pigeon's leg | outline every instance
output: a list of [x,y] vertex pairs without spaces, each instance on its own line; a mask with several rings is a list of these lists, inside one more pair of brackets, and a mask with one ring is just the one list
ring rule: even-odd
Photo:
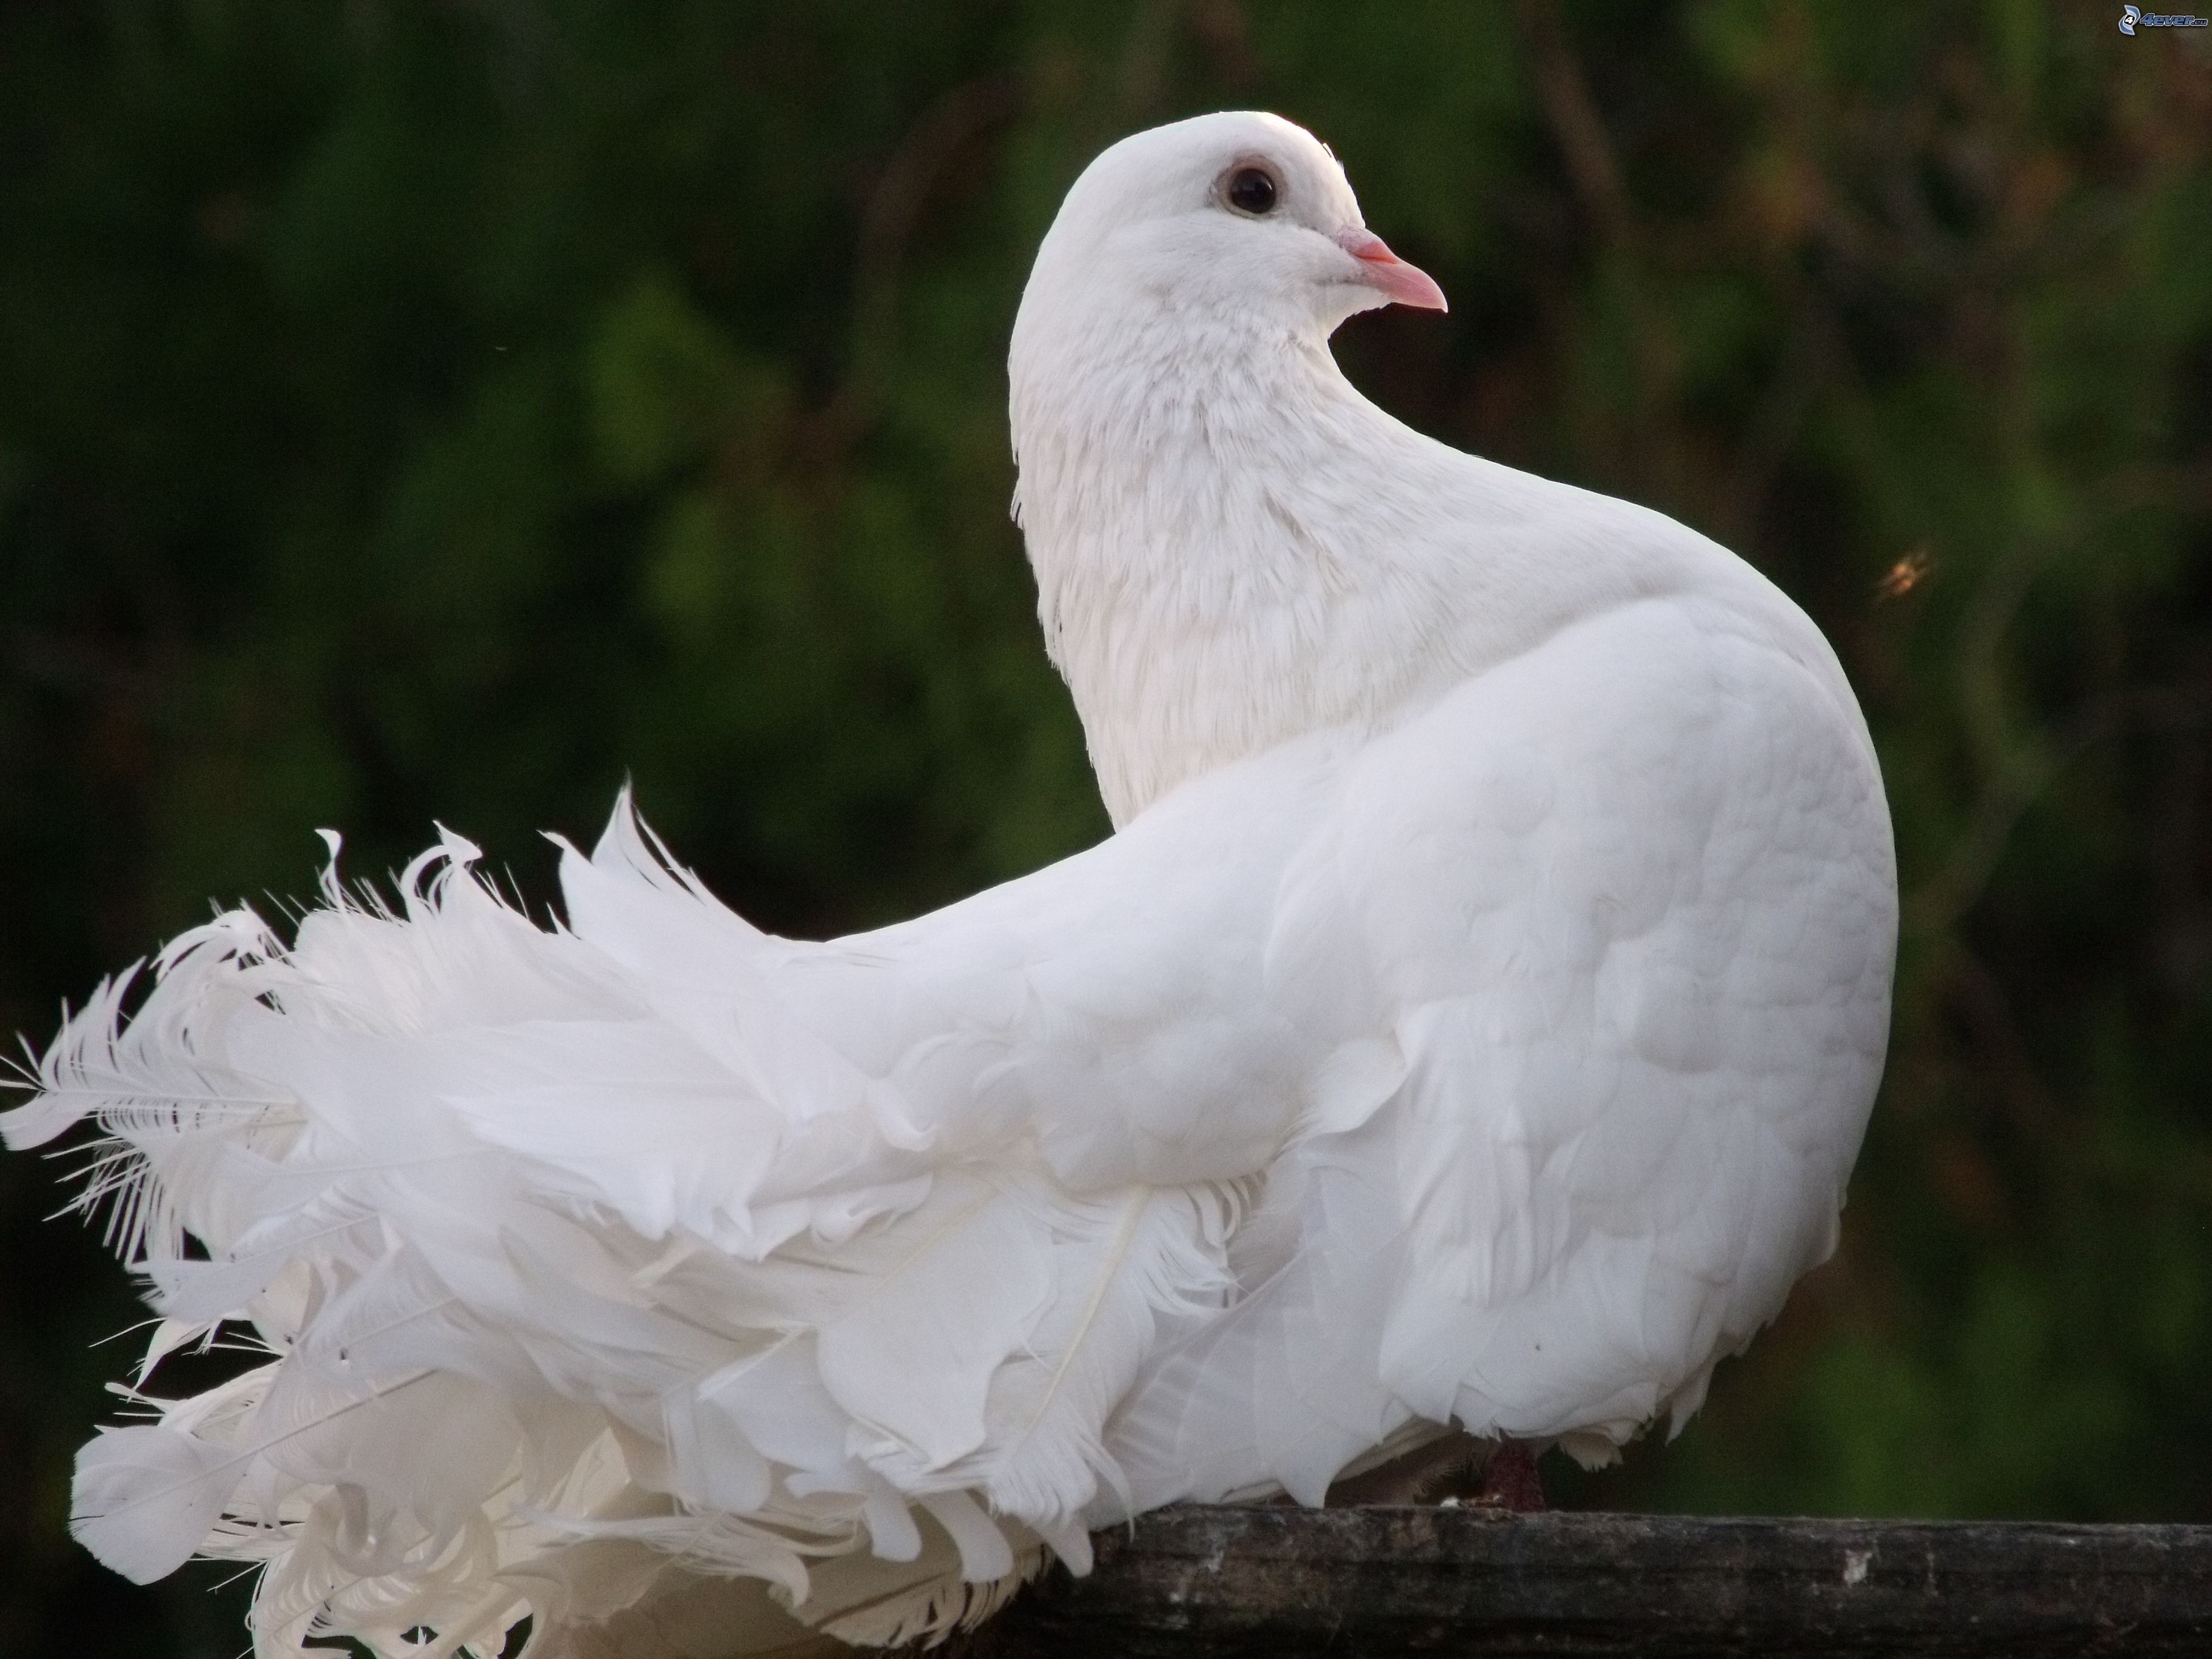
[[1390,1461],[1332,1486],[1326,1499],[1329,1507],[1449,1504],[1464,1503],[1509,1513],[1538,1512],[1547,1509],[1537,1466],[1538,1449],[1523,1442],[1487,1440],[1456,1431],[1435,1438]]
[[1483,1470],[1480,1486],[1473,1501],[1481,1506],[1516,1513],[1540,1512],[1547,1508],[1541,1487],[1535,1449],[1524,1443],[1502,1440]]
[[1457,1431],[1429,1441],[1395,1458],[1332,1486],[1326,1498],[1328,1507],[1428,1504],[1474,1495],[1475,1473],[1482,1467],[1485,1451],[1490,1443]]

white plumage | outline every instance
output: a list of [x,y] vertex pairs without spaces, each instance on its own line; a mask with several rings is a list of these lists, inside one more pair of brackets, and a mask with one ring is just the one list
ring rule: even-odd
[[1450,1424],[1603,1459],[1655,1417],[1693,1412],[1711,1376],[1826,1253],[1882,1060],[1895,918],[1891,839],[1874,752],[1835,657],[1801,611],[1729,552],[1656,514],[1463,456],[1398,426],[1342,380],[1325,342],[1352,311],[1434,292],[1371,239],[1334,158],[1286,122],[1245,113],[1188,121],[1116,144],[1083,175],[1044,243],[1017,324],[1011,369],[1019,496],[1048,645],[1073,691],[1117,833],[1092,851],[898,927],[820,945],[766,937],[717,904],[646,839],[624,801],[595,854],[563,855],[566,928],[538,927],[468,872],[474,850],[451,836],[407,872],[397,914],[326,881],[291,945],[240,910],[171,944],[135,1019],[106,986],[56,1039],[6,1138],[33,1146],[95,1115],[118,1143],[90,1179],[163,1316],[154,1358],[233,1320],[270,1349],[258,1370],[94,1440],[79,1458],[76,1530],[106,1562],[148,1580],[198,1553],[263,1561],[256,1651],[297,1656],[311,1634],[351,1633],[384,1656],[493,1652],[526,1612],[538,1656],[696,1655],[937,1632],[994,1607],[1049,1549],[1082,1571],[1088,1529],[1176,1498],[1321,1494],[1342,1470]]

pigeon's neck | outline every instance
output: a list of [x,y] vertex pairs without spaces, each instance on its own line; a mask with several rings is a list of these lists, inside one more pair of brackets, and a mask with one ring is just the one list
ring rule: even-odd
[[1314,731],[1389,720],[1509,650],[1542,572],[1522,569],[1528,538],[1512,535],[1558,487],[1463,455],[1415,434],[1370,404],[1341,376],[1322,337],[1267,334],[1258,319],[1093,313],[1085,329],[1018,328],[1010,378],[1019,482],[1016,506],[1036,578],[1047,647],[1072,690],[1109,811],[1120,824],[1186,779]]

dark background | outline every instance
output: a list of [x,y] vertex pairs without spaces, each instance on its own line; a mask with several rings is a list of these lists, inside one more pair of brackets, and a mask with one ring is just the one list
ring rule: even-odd
[[[1009,495],[1002,351],[1032,248],[1080,165],[1124,131],[1221,106],[1279,109],[1335,146],[1377,231],[1443,282],[1452,313],[1357,319],[1339,342],[1349,373],[1387,408],[1451,443],[1653,504],[1731,544],[1796,594],[1835,640],[1872,719],[1893,793],[1906,908],[1893,1054],[1837,1260],[1814,1276],[1682,1439],[1565,1490],[1578,1504],[1699,1510],[2212,1519],[2212,40],[2168,31],[2122,37],[2105,0],[1530,0],[749,4],[688,0],[15,0],[0,13],[0,1026],[44,1044],[60,1003],[222,902],[310,892],[324,824],[344,828],[354,875],[396,868],[443,821],[483,842],[531,896],[550,889],[541,827],[590,836],[626,774],[678,854],[762,923],[811,934],[893,920],[1079,848],[1104,830],[1068,702],[1041,654]],[[244,1644],[216,1568],[132,1590],[66,1539],[68,1462],[131,1358],[131,1290],[37,1158],[0,1158],[0,1654],[229,1659]]]

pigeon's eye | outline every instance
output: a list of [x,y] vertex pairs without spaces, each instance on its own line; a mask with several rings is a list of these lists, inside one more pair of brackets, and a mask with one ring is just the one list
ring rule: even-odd
[[1224,195],[1230,205],[1240,211],[1257,216],[1269,213],[1277,204],[1279,188],[1274,179],[1268,173],[1256,167],[1237,168],[1228,179]]

